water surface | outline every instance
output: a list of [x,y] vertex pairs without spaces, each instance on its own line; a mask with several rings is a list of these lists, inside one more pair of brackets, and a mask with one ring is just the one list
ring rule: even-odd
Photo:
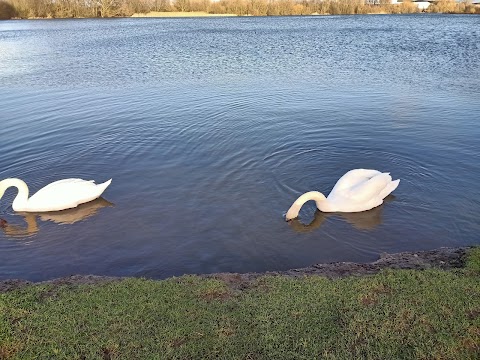
[[[124,275],[160,278],[187,273],[234,272],[281,270],[329,261],[372,261],[382,252],[412,251],[480,243],[480,192],[477,179],[480,173],[479,117],[480,109],[480,18],[475,16],[416,15],[412,16],[328,16],[316,17],[68,20],[0,21],[0,179],[17,176],[27,182],[32,192],[59,178],[78,177],[100,181],[114,178],[102,199],[65,212],[41,214],[17,214],[10,207],[16,192],[10,188],[0,202],[0,217],[9,222],[0,232],[0,278],[46,279],[73,274]],[[283,215],[298,195],[311,189],[328,193],[337,179],[349,169],[363,167],[388,171],[402,183],[382,207],[360,214],[323,214],[315,211],[314,204],[306,204],[300,215],[300,221],[284,222]]]

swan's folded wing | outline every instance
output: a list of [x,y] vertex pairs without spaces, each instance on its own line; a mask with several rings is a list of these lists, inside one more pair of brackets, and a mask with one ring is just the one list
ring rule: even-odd
[[71,185],[74,186],[78,185],[80,186],[86,183],[89,184],[94,184],[95,180],[85,180],[77,178],[67,178],[69,179],[64,179],[53,182],[47,185],[38,191],[37,193],[45,191],[48,191],[52,189],[57,189],[62,187]]
[[357,201],[368,201],[377,198],[387,186],[391,183],[392,179],[388,173],[381,173],[355,186],[350,189],[345,191],[345,196],[352,200]]
[[382,173],[376,170],[364,169],[355,169],[349,171],[340,178],[337,182],[332,190],[332,192],[348,189],[352,188],[367,181],[373,177],[374,177]]
[[50,209],[76,207],[83,199],[91,197],[91,194],[94,193],[97,186],[93,180],[89,181],[80,179],[64,179],[52,183],[46,186],[30,197],[29,200],[30,206],[39,209],[39,212],[43,207],[47,207]]

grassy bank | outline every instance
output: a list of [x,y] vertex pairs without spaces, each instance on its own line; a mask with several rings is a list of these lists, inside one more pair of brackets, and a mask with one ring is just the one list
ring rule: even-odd
[[0,294],[0,359],[31,359],[46,358],[75,359],[308,359],[316,358],[335,359],[363,358],[372,359],[475,359],[480,357],[480,249],[475,249],[470,253],[466,268],[451,270],[385,270],[376,275],[332,280],[315,276],[296,279],[278,276],[264,276],[239,286],[219,280],[188,276],[161,281],[133,279],[94,285],[59,286],[51,285],[33,285]]

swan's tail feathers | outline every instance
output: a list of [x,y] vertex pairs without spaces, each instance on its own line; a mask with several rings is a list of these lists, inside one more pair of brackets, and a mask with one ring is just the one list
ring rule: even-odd
[[99,196],[105,191],[107,187],[111,184],[112,180],[113,179],[109,179],[109,180],[103,183],[97,185],[97,189],[98,188],[100,192]]
[[396,180],[392,181],[382,190],[380,194],[380,198],[383,199],[386,197],[395,190],[398,186],[400,182],[400,178]]

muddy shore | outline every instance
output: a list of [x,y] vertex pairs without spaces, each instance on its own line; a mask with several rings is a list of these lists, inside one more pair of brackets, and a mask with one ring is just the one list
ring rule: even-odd
[[[470,247],[449,248],[443,247],[436,250],[415,252],[405,252],[390,254],[381,254],[379,259],[370,263],[336,262],[332,263],[317,264],[306,267],[284,271],[276,271],[261,273],[222,273],[199,275],[203,277],[223,280],[230,286],[238,289],[247,288],[250,282],[261,276],[268,275],[293,277],[314,276],[323,276],[331,279],[349,276],[362,276],[375,274],[384,269],[406,269],[423,270],[431,268],[449,269],[464,267],[467,252]],[[116,277],[89,275],[74,275],[36,283],[19,279],[0,280],[0,293],[15,290],[27,286],[38,284],[51,284],[56,286],[88,284],[98,284],[122,280],[126,277]]]

